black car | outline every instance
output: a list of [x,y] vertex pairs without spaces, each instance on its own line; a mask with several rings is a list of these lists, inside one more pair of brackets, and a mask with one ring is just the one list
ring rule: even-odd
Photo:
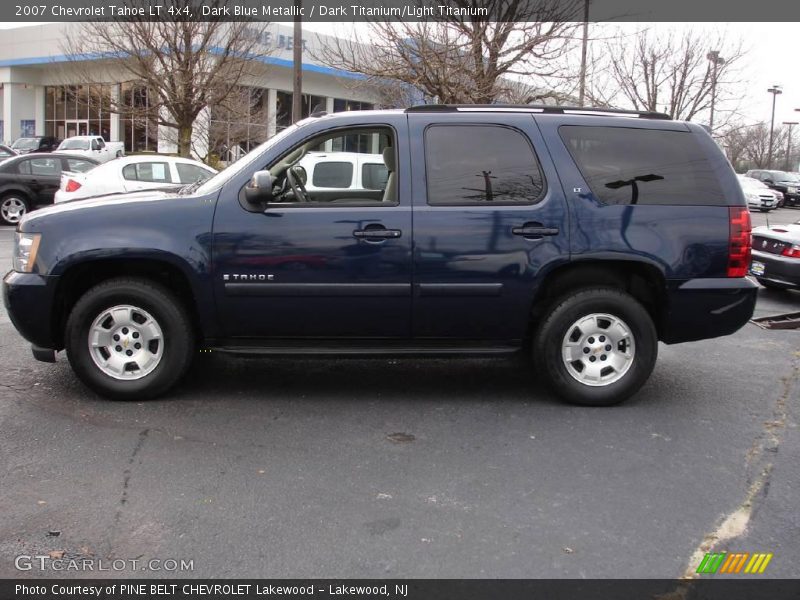
[[23,154],[35,152],[52,152],[56,150],[60,143],[58,138],[51,136],[34,136],[20,138],[13,142],[11,148],[18,154]]
[[0,223],[8,225],[16,225],[27,212],[40,205],[52,204],[55,193],[59,188],[62,171],[84,172],[89,170],[100,163],[94,159],[55,153],[45,154],[26,154],[10,158],[0,163]]
[[750,272],[763,286],[775,289],[783,289],[800,288],[800,220],[793,224],[756,227],[753,231],[753,240],[752,257]]
[[792,206],[800,205],[800,178],[797,174],[782,171],[772,170],[748,170],[745,175],[761,181],[772,189],[783,192],[785,204]]
[[[206,182],[187,185],[178,193],[143,191],[106,200],[86,199],[49,207],[26,216],[15,231],[13,270],[4,279],[3,296],[13,325],[32,343],[35,358],[52,362],[63,348],[76,374],[93,389],[110,398],[138,400],[163,394],[183,376],[199,348],[231,353],[273,355],[497,355],[529,352],[540,376],[565,400],[590,406],[619,403],[642,387],[655,365],[659,346],[733,334],[751,319],[759,287],[746,276],[750,260],[750,215],[736,175],[714,140],[697,124],[672,121],[664,114],[547,106],[433,105],[400,110],[319,113],[290,126]],[[353,187],[353,162],[335,155],[354,152],[381,156],[388,176],[377,185]],[[330,156],[324,176],[341,187],[307,188],[301,161],[321,148]]]
[[8,146],[0,144],[0,161],[13,157],[18,155],[18,152],[17,152]]

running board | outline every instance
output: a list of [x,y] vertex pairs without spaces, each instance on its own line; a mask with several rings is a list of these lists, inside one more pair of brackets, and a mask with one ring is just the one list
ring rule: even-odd
[[297,343],[284,343],[249,345],[227,345],[213,346],[208,349],[215,352],[244,355],[292,356],[347,356],[351,357],[362,356],[445,356],[449,355],[472,356],[505,355],[516,353],[521,349],[520,345],[510,344],[447,345],[437,344],[395,344],[384,342],[380,344],[347,344],[343,343],[326,345],[321,343],[310,345],[307,341]]

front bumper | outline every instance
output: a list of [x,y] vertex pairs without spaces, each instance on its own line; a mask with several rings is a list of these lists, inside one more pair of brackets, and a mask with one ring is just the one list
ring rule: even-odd
[[22,273],[11,271],[3,278],[3,301],[13,325],[22,336],[36,346],[47,349],[59,349],[60,337],[54,330],[55,316],[55,292],[58,278],[29,273]]
[[[800,287],[800,259],[784,257],[780,255],[753,250],[752,255],[750,271],[752,275],[760,279],[766,280],[781,285]],[[753,269],[753,261],[763,264],[764,266],[763,272],[755,272]]]
[[661,325],[661,341],[670,344],[713,338],[735,333],[752,318],[758,291],[758,285],[746,278],[700,278],[683,281],[668,282],[667,296],[667,305]]

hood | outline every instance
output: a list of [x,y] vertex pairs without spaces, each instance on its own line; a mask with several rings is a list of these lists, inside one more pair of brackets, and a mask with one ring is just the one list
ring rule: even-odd
[[162,202],[173,200],[178,197],[176,191],[152,190],[143,190],[145,191],[116,194],[111,194],[64,202],[30,212],[24,218],[21,224],[34,224],[37,220],[44,219],[61,214],[91,211],[100,207],[106,208],[130,206],[140,204],[153,203],[159,206]]
[[753,235],[757,235],[763,237],[767,237],[792,244],[800,244],[800,223],[793,223],[795,224],[781,225],[761,226],[757,227],[752,230]]

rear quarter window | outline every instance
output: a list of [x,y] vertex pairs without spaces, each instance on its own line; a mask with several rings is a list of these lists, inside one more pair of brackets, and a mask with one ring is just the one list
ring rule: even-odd
[[726,199],[709,157],[692,132],[615,127],[578,126],[565,125],[559,128],[559,134],[593,194],[604,204],[697,205],[727,205]]

